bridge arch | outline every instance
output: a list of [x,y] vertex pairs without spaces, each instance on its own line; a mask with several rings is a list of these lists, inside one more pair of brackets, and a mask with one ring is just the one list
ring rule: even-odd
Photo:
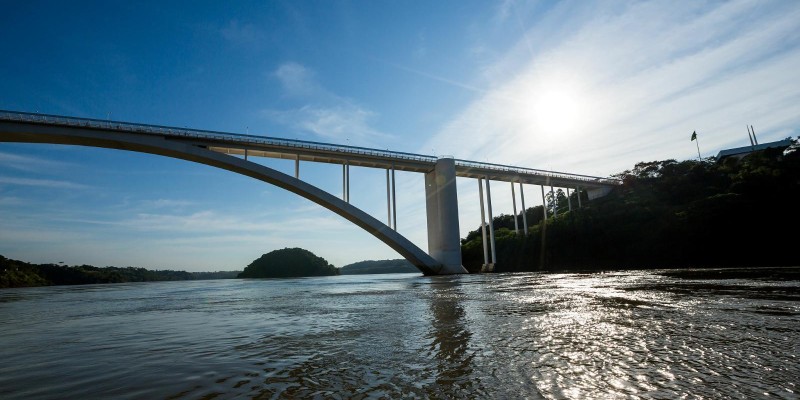
[[188,141],[176,140],[161,136],[153,136],[99,129],[68,126],[36,125],[12,122],[2,122],[3,125],[19,125],[5,130],[0,135],[0,141],[5,142],[38,143],[76,145],[132,151],[163,156],[190,161],[219,168],[250,177],[273,185],[301,196],[339,215],[368,232],[389,246],[414,265],[425,275],[433,275],[447,272],[443,265],[406,238],[367,213],[329,193],[301,180],[268,167],[236,157],[213,151]]

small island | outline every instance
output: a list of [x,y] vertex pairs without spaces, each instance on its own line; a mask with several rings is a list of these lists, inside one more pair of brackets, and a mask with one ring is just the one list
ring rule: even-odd
[[264,254],[246,267],[242,272],[238,274],[237,278],[272,278],[295,277],[324,276],[339,275],[339,270],[324,259],[307,250],[300,248],[285,248]]

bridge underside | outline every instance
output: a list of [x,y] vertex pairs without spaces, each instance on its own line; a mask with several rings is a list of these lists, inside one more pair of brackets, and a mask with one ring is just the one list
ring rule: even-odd
[[[42,125],[2,121],[0,125],[0,142],[44,143],[89,146],[139,152],[160,155],[199,163],[219,168],[254,178],[292,192],[312,201],[332,211],[365,230],[389,246],[427,275],[463,273],[468,272],[460,265],[460,246],[457,262],[453,253],[452,244],[435,246],[431,251],[443,251],[450,255],[444,258],[449,262],[443,263],[441,258],[429,255],[407,239],[370,215],[333,195],[296,178],[259,164],[214,151],[176,139],[153,135],[145,135],[108,130],[63,126]],[[455,244],[459,246],[457,225],[455,227],[456,237]],[[431,233],[429,228],[429,243]],[[455,221],[457,223],[457,211]]]

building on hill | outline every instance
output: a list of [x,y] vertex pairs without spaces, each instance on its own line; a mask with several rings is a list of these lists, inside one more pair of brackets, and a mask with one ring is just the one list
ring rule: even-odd
[[717,163],[729,158],[735,158],[737,161],[752,153],[762,151],[771,148],[776,148],[785,149],[793,144],[792,139],[789,138],[778,141],[735,148],[721,150],[715,158]]

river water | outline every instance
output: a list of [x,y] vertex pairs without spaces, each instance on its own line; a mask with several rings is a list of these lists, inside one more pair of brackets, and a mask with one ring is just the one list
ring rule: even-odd
[[439,277],[399,274],[256,280],[227,280],[71,286],[0,290],[0,399],[239,399],[318,398],[322,399],[403,398],[526,399],[643,399],[798,398],[800,369],[800,282],[796,274],[730,279],[702,276],[670,277],[651,270],[586,274],[489,274]]

